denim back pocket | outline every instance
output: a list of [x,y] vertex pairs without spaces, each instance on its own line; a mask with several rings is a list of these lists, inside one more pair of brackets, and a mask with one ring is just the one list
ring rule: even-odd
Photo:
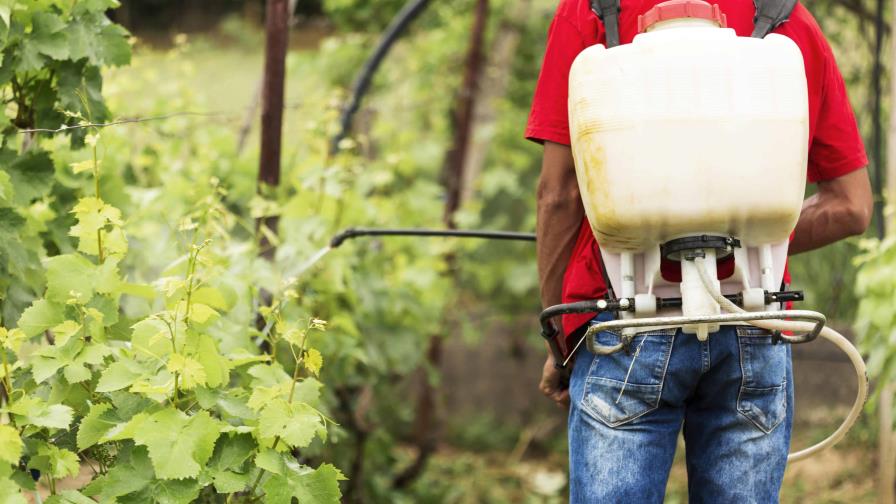
[[765,330],[748,326],[737,326],[737,331],[742,377],[742,382],[737,401],[737,410],[763,432],[770,433],[785,419],[787,411],[787,395],[786,378],[788,359],[786,344],[773,344],[771,334]]
[[[584,394],[581,403],[583,410],[601,422],[611,427],[621,426],[657,408],[659,403],[668,364],[675,335],[675,329],[669,329],[643,333],[636,336],[629,347],[629,353],[622,351],[609,355],[594,356],[585,383]],[[603,332],[596,336],[597,344],[611,346],[619,343],[619,338],[615,333]]]

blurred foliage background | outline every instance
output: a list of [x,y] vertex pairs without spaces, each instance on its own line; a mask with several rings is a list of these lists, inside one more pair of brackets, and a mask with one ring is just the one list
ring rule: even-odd
[[[354,76],[403,0],[298,0],[287,62],[287,102],[284,128],[283,185],[262,197],[256,195],[258,128],[254,105],[262,70],[264,5],[260,0],[126,0],[110,15],[135,35],[132,65],[106,70],[104,94],[113,117],[159,119],[105,129],[103,195],[124,212],[131,242],[127,270],[135,281],[149,281],[179,256],[176,227],[197,201],[223,186],[227,209],[244,218],[280,216],[277,255],[271,265],[233,263],[229,275],[251,275],[259,289],[283,275],[299,274],[300,301],[295,313],[328,319],[331,329],[314,344],[324,353],[327,408],[339,424],[329,444],[310,456],[333,462],[349,479],[342,488],[348,502],[565,502],[565,414],[554,410],[536,390],[543,355],[534,320],[539,308],[534,252],[530,244],[371,238],[349,243],[303,273],[299,267],[338,231],[349,226],[442,227],[445,191],[439,179],[453,133],[452,110],[460,85],[473,17],[473,0],[432,3],[384,63],[359,114],[351,136],[334,156],[327,149]],[[526,231],[534,230],[534,194],[541,148],[521,138],[555,0],[490,1],[483,81],[479,91],[458,227]],[[867,418],[833,454],[788,471],[784,502],[873,502],[871,449],[876,435],[873,421]],[[808,0],[807,4],[832,42],[863,132],[870,135],[872,122],[870,85],[874,5],[867,0]],[[855,322],[858,240],[851,240],[793,259],[794,288],[807,290],[807,308],[819,309],[843,327]],[[805,414],[795,442],[802,445],[818,439],[839,421],[843,409],[822,403]],[[678,460],[670,485],[669,502],[687,501],[683,465]],[[434,337],[447,342],[440,360],[426,354]]]

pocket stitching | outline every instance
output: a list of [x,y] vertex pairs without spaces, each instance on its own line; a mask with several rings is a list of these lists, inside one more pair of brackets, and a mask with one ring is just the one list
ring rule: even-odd
[[[764,433],[769,434],[778,426],[783,422],[787,415],[786,413],[786,397],[787,399],[786,386],[786,379],[780,386],[768,388],[761,388],[755,389],[747,387],[741,387],[738,396],[736,408],[739,414],[748,420]],[[784,390],[783,398],[782,402],[785,409],[785,413],[772,425],[767,429],[749,415],[749,411],[741,407],[741,396],[744,390],[757,391],[769,391],[773,390],[778,391]]]
[[[749,368],[744,365],[744,350],[743,345],[747,343],[742,340],[741,326],[737,326],[736,331],[738,338],[739,358],[742,378],[735,406],[738,413],[755,425],[759,429],[766,434],[771,433],[777,426],[781,424],[786,417],[786,387],[787,381],[785,372],[785,377],[783,381],[780,385],[772,387],[747,387],[745,382],[747,378],[748,371],[752,382],[752,367]],[[782,402],[784,402],[785,414],[776,422],[767,429],[762,426],[754,419],[748,415],[748,411],[741,407],[742,401],[742,397],[744,390],[755,391],[759,392],[766,391],[779,391],[784,389],[784,397]],[[744,335],[744,338],[753,337]]]
[[[652,403],[645,401],[650,407],[644,411],[636,415],[627,417],[615,422],[610,422],[602,415],[592,407],[586,399],[593,383],[603,381],[613,382],[622,384],[624,382],[610,378],[598,377],[593,376],[594,369],[598,360],[597,355],[593,361],[587,377],[586,378],[582,396],[580,403],[585,410],[593,417],[609,427],[614,428],[633,421],[657,409],[662,396],[669,363],[671,359],[671,352],[674,345],[676,334],[676,330],[671,330],[671,337],[668,342],[666,351],[660,361],[663,362],[660,383],[648,385],[628,383],[628,386],[647,387],[655,387],[659,389],[655,399]],[[670,330],[660,330],[663,332],[657,334],[645,333],[647,335],[661,335],[666,336]]]
[[[662,393],[663,381],[659,384],[655,385],[627,384],[628,387],[640,387],[659,388],[659,391],[656,395],[656,400],[652,402],[644,401],[651,406],[637,415],[629,416],[615,422],[610,422],[601,414],[586,402],[583,402],[583,406],[591,413],[591,415],[609,427],[617,427],[630,422],[657,409],[661,398]],[[589,379],[589,385],[594,382],[599,383],[604,382],[612,382],[622,384],[623,382],[609,378],[595,377]]]

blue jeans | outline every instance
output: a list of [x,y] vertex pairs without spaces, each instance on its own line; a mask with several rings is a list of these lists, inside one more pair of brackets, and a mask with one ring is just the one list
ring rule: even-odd
[[[679,433],[683,429],[685,443],[690,503],[777,503],[789,448],[793,409],[792,371],[789,344],[774,344],[768,332],[745,326],[724,326],[705,342],[674,329],[636,335],[627,352],[595,357],[583,346],[577,353],[570,385],[571,406],[569,416],[570,494],[571,503],[662,503]],[[609,332],[597,335],[599,344],[616,345],[620,338]]]

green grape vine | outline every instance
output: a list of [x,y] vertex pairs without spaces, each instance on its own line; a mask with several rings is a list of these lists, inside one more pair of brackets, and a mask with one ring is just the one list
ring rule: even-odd
[[[296,453],[326,441],[332,425],[321,399],[323,385],[318,379],[324,359],[308,335],[325,331],[325,321],[285,315],[283,308],[297,302],[298,293],[289,281],[275,289],[273,307],[259,310],[263,331],[247,322],[237,330],[290,353],[273,358],[252,345],[222,347],[218,335],[228,318],[237,319],[239,294],[226,278],[227,244],[215,242],[228,234],[235,218],[221,201],[227,192],[215,185],[209,196],[198,201],[181,223],[182,255],[151,284],[129,281],[124,267],[130,257],[126,215],[103,194],[103,136],[94,124],[109,117],[102,95],[101,67],[128,64],[130,53],[127,31],[106,19],[105,10],[117,6],[115,0],[0,1],[0,41],[3,45],[0,87],[8,105],[0,154],[0,259],[3,325],[0,330],[0,502],[21,503],[42,484],[51,494],[45,502],[149,502],[182,503],[204,501],[338,503],[342,473],[329,463],[312,467]],[[41,139],[41,128],[67,132],[71,146]],[[59,482],[86,472],[89,476],[83,484],[62,489]],[[59,161],[77,156],[86,145],[88,158],[65,164]],[[135,315],[129,307],[136,304],[149,308]],[[239,253],[258,255],[250,246]]]

